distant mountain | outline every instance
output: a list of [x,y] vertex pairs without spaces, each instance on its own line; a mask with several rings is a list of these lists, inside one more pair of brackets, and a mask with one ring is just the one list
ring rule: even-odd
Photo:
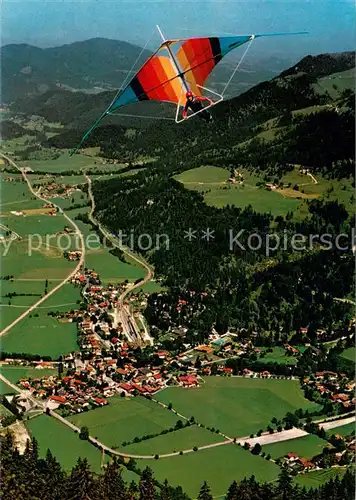
[[[234,164],[274,169],[271,165],[282,165],[288,162],[299,164],[313,165],[320,172],[326,165],[328,174],[348,177],[353,166],[348,160],[353,157],[354,113],[353,73],[350,67],[354,62],[350,54],[307,57],[295,66],[300,69],[291,68],[272,80],[261,83],[248,91],[213,108],[214,124],[210,127],[197,118],[177,126],[174,122],[136,119],[136,123],[126,118],[116,123],[107,119],[95,131],[86,143],[87,146],[100,146],[105,156],[128,161],[140,156],[160,156],[165,166],[170,162],[174,169],[188,168],[192,163],[221,165]],[[72,128],[48,140],[48,145],[60,148],[73,147],[78,143],[86,128],[83,123],[74,127],[70,119],[78,108],[67,110],[66,119]],[[343,167],[337,166],[338,173],[330,166],[338,161],[344,161]],[[136,128],[136,134],[127,135],[124,128]],[[135,106],[143,115],[146,103]],[[263,142],[265,135],[275,136],[275,140]],[[94,96],[85,96],[89,100],[94,103]],[[166,115],[175,111],[171,108]],[[336,69],[338,73],[328,73]],[[293,114],[299,111],[298,117]]]
[[[16,100],[21,97],[34,96],[59,87],[68,87],[72,89],[97,90],[102,90],[110,88],[118,88],[141,51],[140,47],[121,41],[97,38],[58,47],[42,49],[24,44],[11,44],[0,48],[2,88],[2,101],[6,103]],[[145,49],[142,54],[142,61],[152,54]]]
[[287,70],[282,72],[280,76],[284,77],[296,75],[303,73],[307,74],[312,78],[318,78],[350,69],[355,67],[355,52],[342,52],[344,53],[323,54],[316,56],[308,56],[304,58],[298,63]]
[[[237,116],[242,123],[246,118],[245,106],[249,116],[253,113],[260,115],[261,120],[265,116],[273,116],[281,112],[281,106],[292,109],[297,109],[307,105],[319,104],[324,99],[314,93],[312,85],[319,78],[335,72],[348,70],[354,66],[354,53],[350,53],[309,56],[305,58],[291,68],[274,77],[271,81],[265,81],[255,86],[250,82],[251,88],[247,87],[246,91],[234,99],[221,103],[216,109],[216,114],[220,116],[229,115],[229,121],[236,122]],[[82,130],[89,127],[92,122],[99,116],[115,95],[115,91],[103,92],[95,95],[91,95],[80,92],[75,93],[57,89],[45,92],[41,95],[26,96],[16,101],[11,107],[12,111],[29,115],[36,114],[44,117],[50,122],[60,122],[67,127]],[[122,109],[122,113],[168,117],[174,115],[174,106],[169,104],[161,104],[149,102],[138,104]],[[161,124],[157,121],[126,118],[112,118],[104,120],[106,124],[113,123],[128,126],[136,126],[140,128],[150,128],[150,134],[154,134],[156,128],[160,128]],[[169,122],[165,121],[163,126],[165,131],[169,128]],[[307,88],[310,95],[304,98],[303,93]],[[230,116],[235,108],[234,117]],[[245,79],[248,73],[242,73]],[[154,122],[156,127],[150,127]],[[237,79],[241,82],[241,76]],[[302,92],[298,85],[302,87]]]
[[[24,44],[12,44],[3,46],[0,50],[2,79],[2,102],[7,103],[14,102],[43,94],[49,91],[59,90],[80,91],[84,93],[96,93],[112,89],[118,89],[141,51],[140,47],[121,41],[97,38],[58,47],[44,49]],[[292,62],[273,57],[260,59],[252,54],[251,58],[246,58],[238,73],[231,83],[226,95],[230,97],[242,93],[259,82],[273,77]],[[209,80],[209,85],[218,92],[223,90],[241,54],[237,52],[228,57],[228,64],[224,61],[217,66]],[[145,49],[136,67],[143,63],[152,53]]]

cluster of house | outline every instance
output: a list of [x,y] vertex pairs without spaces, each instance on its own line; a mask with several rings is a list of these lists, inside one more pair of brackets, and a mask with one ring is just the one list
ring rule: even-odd
[[76,251],[65,251],[63,255],[64,255],[64,257],[70,261],[76,261],[80,260],[81,256],[82,256],[82,252],[78,250],[74,250]]
[[[63,376],[59,374],[42,377],[39,369],[39,375],[33,378],[21,378],[18,383],[20,387],[31,392],[33,396],[48,400],[48,405],[51,409],[60,408],[67,414],[78,413],[109,404],[108,398],[118,394],[126,397],[138,395],[148,396],[152,395],[166,387],[168,383],[180,385],[184,387],[199,386],[197,375],[171,376],[164,366],[159,367],[147,366],[138,368],[134,366],[135,359],[128,359],[124,363],[122,355],[119,360],[109,356],[102,358],[98,356],[94,356],[89,360],[82,361],[79,356],[70,355],[65,357],[61,363],[67,375]],[[38,368],[58,367],[58,363],[46,362],[35,363]],[[167,353],[163,352],[158,354],[165,358]]]
[[316,372],[315,376],[303,378],[303,385],[306,385],[316,390],[331,403],[340,403],[345,408],[354,408],[356,403],[355,392],[355,380],[349,380],[345,374],[336,373],[332,371],[324,371],[320,372]]
[[288,465],[294,468],[306,469],[309,470],[315,468],[316,466],[313,462],[306,459],[307,458],[299,457],[296,453],[292,452],[289,452],[284,458]]
[[52,182],[53,183],[43,184],[42,187],[42,191],[45,196],[49,196],[52,198],[58,198],[56,197],[65,198],[69,198],[74,192],[81,191],[80,186],[76,185],[67,185],[62,183],[58,183]]
[[[343,465],[350,463],[354,463],[355,445],[355,439],[353,435],[345,437],[337,434],[335,437],[338,441],[344,443],[343,449],[339,451],[330,445],[328,446],[329,453],[332,458],[331,462],[335,465],[339,464],[344,459]],[[318,454],[309,460],[304,458],[293,452],[289,452],[284,458],[284,460],[288,465],[290,467],[298,471],[307,471],[313,469],[319,469],[325,467],[323,464],[323,454]]]

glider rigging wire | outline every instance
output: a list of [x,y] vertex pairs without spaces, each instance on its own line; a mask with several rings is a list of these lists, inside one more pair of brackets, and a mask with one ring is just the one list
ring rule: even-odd
[[[105,116],[112,115],[171,120],[172,118],[114,113],[121,108],[130,104],[149,100],[153,101],[174,103],[177,107],[175,122],[180,123],[178,116],[182,97],[188,90],[197,96],[203,96],[202,92],[205,90],[220,98],[205,108],[213,106],[222,100],[227,89],[247,54],[253,40],[260,37],[294,35],[306,34],[305,32],[293,33],[282,33],[232,36],[191,38],[181,38],[166,40],[158,25],[157,27],[162,39],[162,43],[158,48],[147,60],[128,82],[134,68],[151,40],[152,34],[135,61],[111,103],[85,134],[76,148],[72,151],[71,156],[79,149]],[[248,44],[241,58],[224,87],[221,95],[203,86],[205,82],[215,67],[226,54],[246,43]],[[198,113],[194,113],[187,118],[193,117]]]

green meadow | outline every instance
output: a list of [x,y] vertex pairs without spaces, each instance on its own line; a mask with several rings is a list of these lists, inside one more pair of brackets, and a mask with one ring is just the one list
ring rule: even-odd
[[91,436],[96,437],[108,446],[114,446],[123,451],[127,448],[122,446],[122,441],[130,441],[137,437],[141,438],[143,435],[157,433],[175,426],[176,423],[179,418],[171,412],[161,407],[155,403],[139,396],[134,398],[124,398],[115,396],[109,399],[109,405],[92,411],[68,417],[69,420],[79,427],[87,426]]
[[96,167],[96,163],[98,160],[80,154],[76,155],[70,156],[70,151],[62,153],[58,159],[52,160],[28,160],[21,162],[19,162],[21,167],[29,167],[35,172],[41,171],[50,173],[53,172],[63,172],[72,170],[76,170],[80,171],[81,169],[92,168]]
[[155,477],[162,482],[167,478],[169,483],[175,486],[182,486],[183,490],[193,498],[197,498],[202,483],[206,480],[211,488],[213,497],[224,497],[229,487],[234,480],[238,481],[253,475],[260,481],[275,481],[280,470],[276,465],[233,444],[228,444],[209,449],[157,460],[137,460],[137,465],[142,470],[147,466],[152,467]]
[[309,460],[322,452],[324,448],[328,446],[328,442],[314,435],[310,434],[299,438],[294,439],[271,444],[263,446],[262,451],[271,455],[273,459],[281,458],[291,452],[297,454],[301,458],[305,458]]
[[270,212],[274,215],[285,214],[289,211],[295,211],[300,204],[300,200],[293,198],[285,198],[278,193],[269,191],[262,187],[256,187],[256,182],[261,181],[261,178],[240,169],[244,179],[243,184],[231,184],[227,183],[229,176],[228,170],[211,166],[205,166],[183,172],[175,177],[179,181],[183,183],[186,188],[196,190],[202,193],[207,204],[221,208],[227,205],[234,205],[241,208],[244,208],[250,205],[258,212]]
[[356,356],[356,351],[355,347],[351,347],[346,349],[342,352],[341,357],[345,359],[350,361],[355,362]]
[[[265,354],[266,355],[261,358],[264,362],[279,363],[284,364],[295,365],[297,362],[297,358],[294,356],[288,356],[286,355],[286,351],[284,348],[277,346],[278,347],[273,347],[273,352],[269,352]],[[263,349],[260,350],[263,352]]]
[[182,429],[147,440],[142,441],[142,442],[129,445],[124,448],[125,452],[134,454],[143,455],[167,454],[173,452],[178,452],[185,449],[193,449],[196,445],[197,447],[223,441],[223,437],[207,430],[194,425]]
[[37,378],[48,377],[52,375],[57,375],[57,369],[37,368],[25,366],[0,365],[0,373],[14,384],[16,385],[21,378]]
[[313,471],[298,475],[294,480],[295,484],[303,487],[310,488],[317,488],[328,481],[337,477],[342,478],[346,471],[346,467],[337,467],[333,468],[325,469]]
[[48,309],[36,309],[34,312],[15,325],[9,332],[2,337],[1,344],[2,351],[13,353],[21,353],[25,352],[31,354],[48,355],[55,359],[59,356],[73,351],[78,349],[77,342],[77,331],[75,323],[62,323],[55,318],[47,316]]
[[196,421],[219,430],[231,437],[242,437],[266,428],[272,417],[281,418],[289,411],[293,412],[299,408],[310,409],[318,406],[305,399],[297,380],[254,379],[239,377],[203,377],[204,382],[200,387],[187,389],[180,387],[168,388],[158,393],[157,399],[165,404],[172,403],[174,409],[189,418],[194,415]]
[[356,422],[351,422],[351,423],[332,428],[327,431],[328,436],[334,435],[338,435],[345,436],[343,437],[349,436],[355,433],[356,426]]
[[55,419],[45,415],[41,415],[37,417],[25,422],[25,424],[29,431],[31,436],[35,437],[39,445],[39,455],[44,458],[48,448],[61,464],[65,470],[70,471],[75,465],[79,457],[87,459],[91,468],[94,472],[99,473],[101,469],[101,452],[87,441],[80,440],[78,434],[73,431],[63,424]]

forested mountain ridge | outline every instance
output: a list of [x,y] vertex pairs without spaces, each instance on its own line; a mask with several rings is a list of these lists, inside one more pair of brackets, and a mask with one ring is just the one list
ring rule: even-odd
[[[294,77],[280,77],[262,84],[230,101],[217,106],[214,126],[210,128],[196,120],[174,128],[161,125],[136,134],[129,141],[119,133],[114,139],[112,126],[104,126],[90,139],[89,144],[100,144],[104,155],[135,162],[135,154],[158,157],[155,162],[135,176],[94,183],[96,214],[113,232],[167,234],[170,242],[169,252],[162,245],[157,249],[144,252],[168,288],[167,293],[150,296],[146,316],[150,324],[164,332],[171,326],[188,326],[188,341],[203,341],[213,325],[221,334],[231,327],[274,333],[276,342],[282,342],[305,325],[309,325],[310,341],[315,340],[315,331],[321,327],[331,329],[346,327],[350,305],[333,300],[349,294],[353,286],[351,246],[346,253],[334,245],[339,231],[351,234],[354,221],[340,201],[308,200],[308,214],[302,222],[288,215],[275,218],[269,213],[256,213],[252,207],[240,208],[228,205],[222,208],[207,205],[201,193],[188,190],[172,177],[177,173],[203,165],[214,165],[233,171],[242,167],[263,176],[266,182],[279,182],[282,176],[292,168],[291,163],[312,166],[318,174],[331,178],[354,179],[354,93],[348,89],[340,91],[336,99],[324,93],[318,93],[313,86],[318,77],[299,73]],[[266,236],[269,232],[280,239],[300,233],[307,237],[313,234],[329,233],[332,241],[331,249],[326,253],[320,243],[302,252],[280,248],[266,256]],[[199,234],[208,228],[214,229],[214,239],[207,241],[200,237],[191,242],[183,236],[189,228]],[[249,248],[247,239],[251,233],[258,233],[262,243],[259,249]],[[231,244],[231,234],[235,235],[244,232],[239,241],[244,248]],[[181,297],[190,305],[177,311],[177,303]],[[338,66],[330,64],[331,71],[351,62],[346,56]],[[208,292],[208,298],[203,298],[199,293],[191,297],[190,291]],[[303,64],[308,67],[311,63],[308,58]]]
[[[41,48],[26,44],[8,44],[0,48],[2,79],[2,103],[12,103],[25,108],[27,98],[35,98],[42,95],[47,100],[46,92],[55,90],[65,92],[65,90],[83,93],[88,92],[102,92],[106,89],[118,89],[121,85],[135,61],[137,70],[152,53],[148,50],[124,41],[101,38],[93,38],[88,40],[71,43],[57,47]],[[235,80],[231,86],[234,95],[254,85],[263,79],[270,78],[283,67],[283,61],[273,57],[256,59],[252,57],[244,66],[246,70],[241,81]],[[218,91],[230,77],[232,69],[230,63],[223,61],[217,68],[211,81],[212,86]],[[68,100],[73,98],[67,94]],[[157,47],[159,42],[157,32]],[[79,101],[81,96],[76,96]],[[38,101],[32,100],[33,104]]]
[[[136,132],[134,139],[127,140],[115,127],[111,128],[110,123],[114,123],[115,118],[106,119],[89,140],[88,145],[100,145],[105,155],[120,159],[129,151],[137,154],[158,151],[160,155],[173,152],[185,161],[184,154],[189,152],[191,157],[202,154],[202,149],[207,152],[206,157],[215,157],[218,150],[222,150],[225,157],[225,150],[231,151],[231,147],[256,136],[256,128],[273,118],[283,118],[290,122],[292,112],[315,106],[329,106],[331,112],[337,106],[354,108],[352,98],[345,93],[340,92],[336,98],[315,88],[319,78],[314,70],[312,76],[302,71],[293,77],[281,75],[270,81],[264,82],[244,93],[213,108],[214,124],[211,128],[197,119],[178,125],[165,121],[142,120],[138,123],[121,121],[120,124],[135,128]],[[74,147],[84,132],[84,122],[80,128],[51,139],[50,144],[57,147]],[[352,63],[352,57],[346,54],[342,57],[335,56],[338,64],[329,64],[330,72],[336,67],[345,71],[349,69]],[[74,119],[75,105],[65,118],[66,125],[71,127],[70,120]],[[173,113],[173,108],[168,105],[160,111],[166,117]],[[136,104],[136,113],[139,106],[140,114],[145,114],[146,107],[149,103]],[[324,60],[324,56],[313,57],[313,68],[320,66],[319,59]],[[49,109],[44,109],[45,117],[50,120]],[[323,68],[322,75],[328,72]],[[309,66],[312,63],[306,57]],[[333,60],[333,55],[327,58]],[[66,113],[63,107],[61,113]]]
[[[300,62],[301,67],[305,71],[300,71],[295,77],[290,78],[288,70],[277,77],[259,84],[236,98],[222,103],[214,109],[214,115],[216,119],[216,127],[220,127],[219,134],[223,136],[228,130],[237,126],[248,126],[256,120],[260,122],[277,115],[285,110],[298,109],[316,104],[322,104],[329,100],[327,96],[318,94],[312,86],[319,78],[337,71],[344,71],[354,67],[353,53],[346,53],[315,56],[309,56]],[[35,94],[31,96],[20,94],[11,107],[12,111],[28,114],[39,114],[49,121],[60,121],[69,128],[78,129],[78,135],[96,119],[112,100],[115,92],[102,92],[98,95],[86,95],[80,92],[72,92],[56,89],[52,89],[39,96]],[[182,124],[179,128],[173,123],[165,121],[160,124],[155,120],[153,128],[151,120],[135,120],[111,118],[104,123],[117,123],[141,128],[157,130],[158,135],[161,130],[173,137],[180,132],[194,130],[198,125],[200,129],[199,122]],[[145,102],[125,108],[125,113],[136,113],[140,115],[151,114],[155,116],[173,117],[175,111],[174,106],[169,104],[162,106],[148,102]],[[151,132],[148,140],[152,140],[155,132]],[[236,75],[236,81],[240,80],[242,75]],[[5,71],[2,78],[7,81]],[[306,72],[311,66],[311,73]],[[120,86],[117,80],[115,87]],[[328,64],[324,63],[327,56]]]
[[[4,46],[0,49],[2,76],[2,102],[11,102],[25,96],[42,94],[47,90],[55,89],[57,84],[64,85],[77,89],[91,89],[95,87],[106,88],[115,88],[121,84],[133,62],[139,55],[141,48],[126,42],[101,38],[95,38],[84,41],[77,42],[62,46],[43,49],[25,44],[12,44]],[[151,53],[146,49],[141,56],[148,58]]]

